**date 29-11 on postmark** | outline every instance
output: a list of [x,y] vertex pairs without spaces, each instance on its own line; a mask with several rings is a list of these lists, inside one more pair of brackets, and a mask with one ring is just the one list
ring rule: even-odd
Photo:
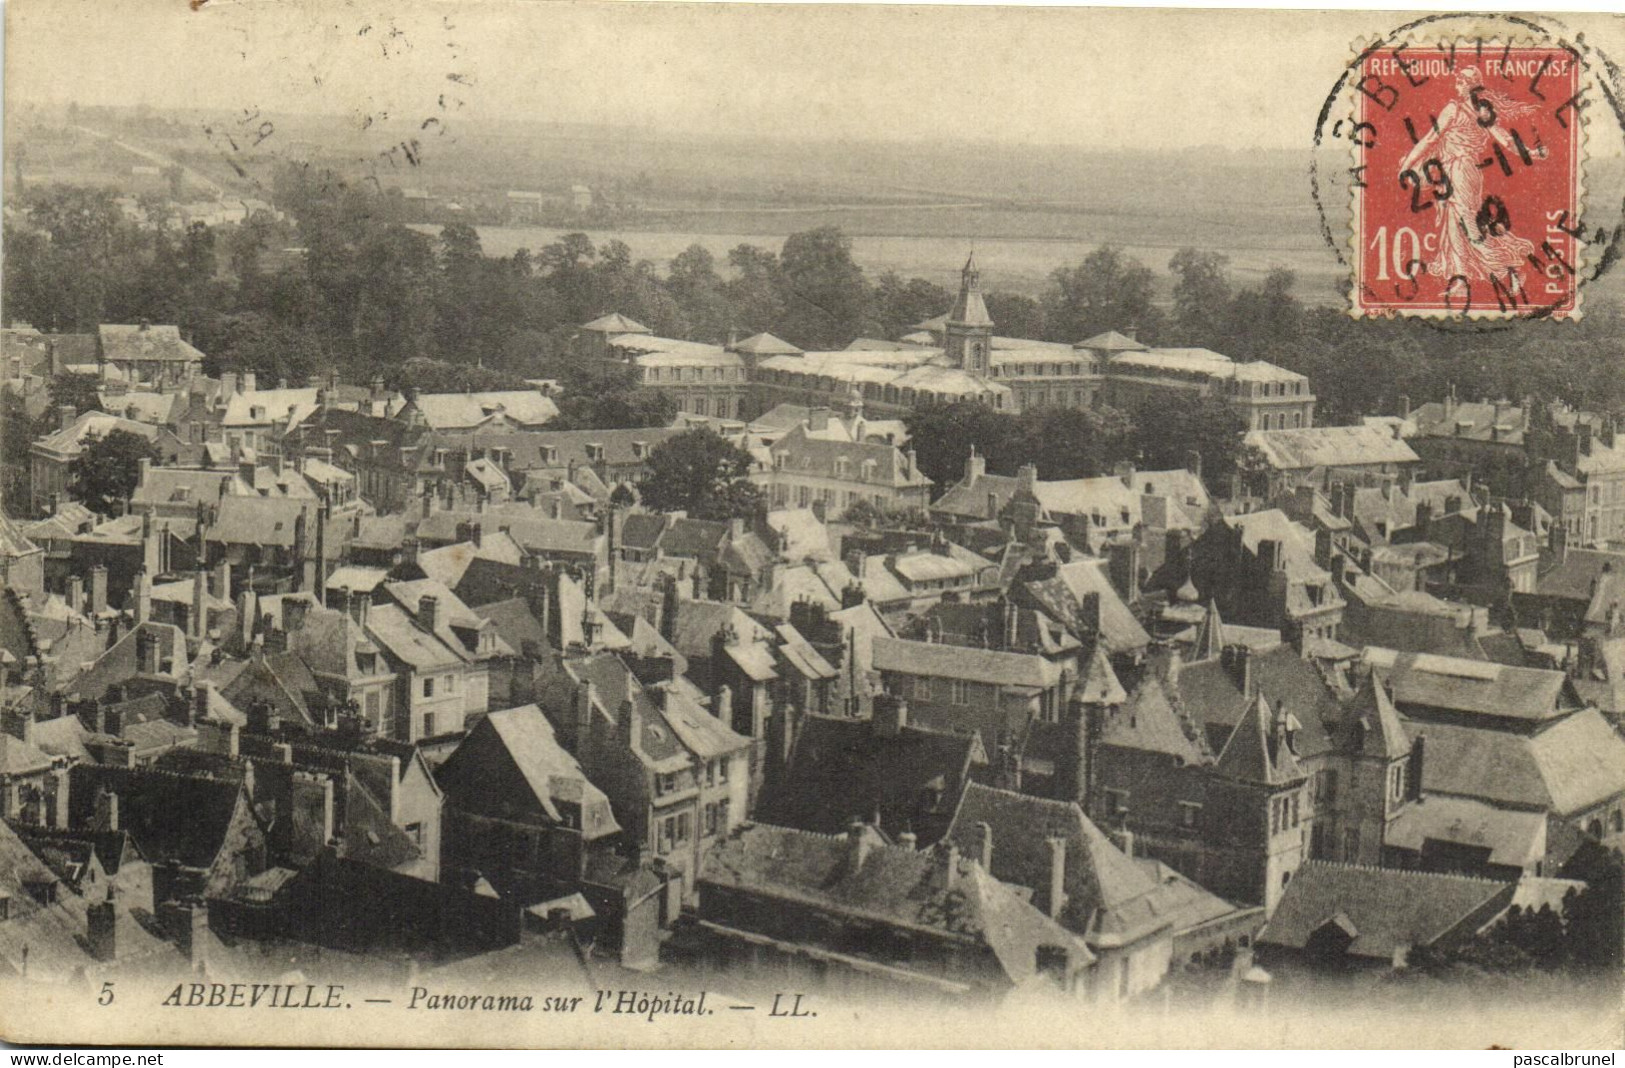
[[1351,310],[1358,316],[1395,315],[1470,319],[1578,318],[1580,306],[1584,132],[1580,115],[1582,66],[1574,53],[1560,45],[1531,45],[1462,41],[1375,50],[1362,57],[1355,85],[1358,114],[1354,135]]

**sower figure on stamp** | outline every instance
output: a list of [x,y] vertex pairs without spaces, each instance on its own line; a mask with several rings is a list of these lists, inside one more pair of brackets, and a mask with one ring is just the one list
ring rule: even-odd
[[[1456,98],[1446,104],[1434,125],[1421,137],[1399,165],[1402,185],[1406,174],[1437,187],[1439,175],[1426,172],[1430,162],[1441,168],[1449,186],[1434,200],[1437,254],[1427,265],[1428,272],[1444,279],[1485,280],[1525,261],[1535,250],[1534,243],[1508,231],[1504,212],[1497,217],[1484,201],[1481,165],[1493,137],[1508,152],[1514,148],[1512,139],[1501,123],[1539,110],[1533,105],[1519,102],[1482,85],[1477,67],[1465,67],[1455,75]],[[1543,145],[1532,150],[1537,157],[1545,158]]]

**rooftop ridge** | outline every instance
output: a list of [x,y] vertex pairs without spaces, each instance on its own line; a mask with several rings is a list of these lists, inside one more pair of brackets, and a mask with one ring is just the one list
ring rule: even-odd
[[1385,866],[1316,859],[1303,861],[1303,867],[1314,866],[1332,869],[1355,870],[1395,875],[1412,876],[1423,876],[1435,879],[1448,879],[1466,883],[1479,883],[1501,887],[1513,885],[1522,879],[1510,881],[1452,872],[1436,872],[1417,869],[1391,868]]

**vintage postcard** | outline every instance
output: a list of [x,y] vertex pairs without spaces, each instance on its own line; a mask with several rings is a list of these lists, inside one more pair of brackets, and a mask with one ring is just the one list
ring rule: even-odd
[[0,422],[0,1038],[11,1044],[350,1047],[1616,1048],[1625,1045],[1625,271],[1625,21],[1608,15],[410,0],[11,0],[6,4]]

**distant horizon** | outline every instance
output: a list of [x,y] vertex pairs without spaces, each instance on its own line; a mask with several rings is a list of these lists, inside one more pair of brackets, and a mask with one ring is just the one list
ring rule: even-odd
[[[6,90],[12,105],[118,104],[331,117],[361,126],[368,116],[415,123],[514,122],[658,132],[662,137],[732,137],[841,143],[1017,145],[1119,152],[1307,152],[1321,105],[1339,78],[1356,42],[1381,36],[1416,16],[1401,12],[849,5],[466,2],[351,2],[315,15],[309,6],[210,2],[195,12],[168,0],[12,0],[7,6]],[[1598,13],[1540,19],[1578,31],[1615,56],[1625,56],[1625,25]],[[164,56],[186,57],[181,78]]]

